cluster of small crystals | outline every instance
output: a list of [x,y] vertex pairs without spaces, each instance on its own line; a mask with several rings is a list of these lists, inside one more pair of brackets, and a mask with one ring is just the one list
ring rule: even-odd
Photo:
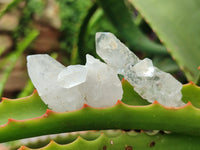
[[160,103],[166,106],[172,106],[177,107],[185,104],[181,101],[182,95],[181,90],[183,85],[178,81],[171,75],[168,73],[164,72],[153,66],[152,61],[148,59],[141,60],[133,53],[122,43],[111,33],[100,32],[96,34],[96,49],[97,53],[104,61],[115,69],[118,73],[123,75],[125,79],[129,81],[133,86],[135,91],[142,97],[150,102],[154,102],[156,99]]
[[117,76],[117,72],[112,68],[106,64],[101,62],[97,59],[92,56],[86,55],[87,61],[85,66],[81,65],[73,65],[66,67],[61,64],[47,54],[39,54],[37,55],[31,55],[27,57],[27,63],[28,73],[41,98],[48,106],[50,108],[55,111],[60,112],[76,110],[82,107],[84,103],[94,107],[105,107],[114,105],[117,101],[121,99],[123,92],[121,83]]

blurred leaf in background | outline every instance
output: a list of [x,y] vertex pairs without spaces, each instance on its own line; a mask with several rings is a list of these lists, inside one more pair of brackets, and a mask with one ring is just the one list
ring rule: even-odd
[[170,53],[187,76],[188,81],[192,81],[198,83],[200,72],[198,68],[200,65],[200,44],[199,40],[200,36],[200,18],[199,20],[200,13],[199,8],[200,10],[200,1],[196,0],[189,0],[191,1],[183,0],[170,0],[166,1],[154,0],[130,0],[133,4],[149,23],[154,30],[167,48]]

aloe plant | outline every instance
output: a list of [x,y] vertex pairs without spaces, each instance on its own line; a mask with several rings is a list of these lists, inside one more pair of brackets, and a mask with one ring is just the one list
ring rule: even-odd
[[[157,34],[162,42],[165,44],[168,50],[177,62],[181,68],[185,73],[188,79],[193,82],[198,83],[199,76],[199,72],[198,67],[200,63],[199,57],[200,57],[199,49],[200,47],[199,43],[196,40],[200,32],[199,28],[195,26],[198,24],[196,17],[198,13],[199,14],[197,6],[199,2],[195,0],[189,1],[191,2],[185,1],[184,2],[180,0],[164,2],[158,1],[152,1],[154,0],[149,1],[143,0],[144,1],[135,0],[131,0],[131,1],[149,23]],[[190,13],[185,13],[187,12],[183,10],[190,10]],[[188,29],[185,31],[183,30]]]
[[[128,146],[142,148],[143,142],[147,143],[144,148],[154,147],[156,148],[163,147],[167,144],[170,144],[174,142],[178,145],[179,144],[180,149],[183,148],[182,142],[187,143],[188,139],[195,139],[191,145],[195,148],[199,146],[198,141],[200,133],[199,130],[200,128],[199,123],[200,109],[192,105],[199,106],[199,102],[195,98],[200,96],[200,88],[191,83],[183,86],[183,101],[188,102],[185,100],[190,100],[187,105],[179,108],[161,106],[158,102],[150,104],[138,96],[134,91],[132,87],[126,80],[122,81],[124,93],[122,101],[118,101],[118,103],[112,107],[100,108],[94,108],[87,105],[86,104],[79,110],[69,112],[59,113],[48,110],[46,105],[41,100],[36,91],[31,96],[14,100],[3,98],[3,101],[0,105],[1,117],[0,138],[0,142],[5,142],[18,139],[42,135],[75,131],[117,129],[130,130],[134,129],[153,130],[163,130],[174,132],[170,134],[156,134],[152,136],[148,135],[148,133],[139,133],[131,135],[133,131],[125,133],[125,131],[113,137],[111,136],[102,134],[94,138],[91,142],[79,137],[78,136],[76,141],[70,144],[64,145],[60,145],[52,142],[47,146],[42,149],[64,149],[81,148],[82,146],[85,148],[103,148],[104,146],[108,149],[122,149],[122,147]],[[188,95],[188,93],[194,92],[194,95]],[[164,140],[166,142],[160,142],[160,138]],[[109,141],[113,141],[113,148]],[[4,114],[9,108],[10,110],[8,113]],[[28,149],[30,148],[21,147],[21,149]]]
[[[188,2],[184,5],[179,4],[184,2],[179,0],[162,2],[164,1],[146,1],[130,0],[134,6],[149,23],[163,42],[164,46],[148,40],[134,23],[130,15],[127,11],[124,3],[117,3],[112,0],[107,1],[96,1],[101,5],[94,4],[86,18],[79,35],[81,41],[85,37],[87,26],[90,18],[96,10],[102,8],[107,15],[114,27],[119,31],[119,35],[125,39],[131,46],[154,53],[161,53],[166,56],[166,49],[170,50],[170,54],[176,60],[187,76],[188,81],[194,81],[183,85],[182,94],[183,94],[182,101],[187,104],[182,107],[167,107],[160,104],[156,101],[152,104],[143,99],[136,93],[131,85],[126,80],[122,80],[122,84],[124,93],[122,100],[117,102],[114,106],[102,108],[95,108],[85,104],[78,110],[60,113],[50,110],[43,102],[35,90],[32,95],[23,98],[13,99],[2,98],[0,105],[0,143],[3,143],[42,135],[55,134],[78,131],[86,131],[82,133],[77,132],[73,134],[68,134],[64,137],[57,137],[52,140],[46,139],[44,143],[36,142],[34,146],[29,143],[25,146],[21,146],[19,150],[28,150],[32,148],[36,148],[45,150],[66,149],[97,149],[108,150],[112,149],[119,150],[123,149],[127,150],[138,149],[199,149],[200,131],[200,87],[195,84],[199,84],[199,70],[197,69],[200,64],[200,56],[198,51],[199,45],[197,36],[199,35],[199,28],[194,24],[196,19],[190,19],[190,25],[182,20],[183,28],[177,29],[176,25],[180,20],[177,19],[182,12],[186,13],[185,15],[191,16],[196,13],[196,8],[199,6],[194,5],[195,0]],[[17,58],[22,52],[39,33],[33,31],[24,42],[22,49],[19,46],[19,51],[9,70],[11,70]],[[14,0],[12,4],[2,12],[2,15],[16,3],[21,1]],[[120,13],[121,18],[125,15],[122,22],[117,22],[117,13]],[[196,37],[195,39],[188,42],[188,36],[192,36]],[[169,8],[173,13],[167,15]],[[109,7],[114,3],[116,3],[115,7]],[[187,14],[186,10],[190,10],[191,14]],[[190,30],[184,31],[188,25]],[[182,7],[177,9],[176,5]],[[0,88],[1,93],[3,88]]]

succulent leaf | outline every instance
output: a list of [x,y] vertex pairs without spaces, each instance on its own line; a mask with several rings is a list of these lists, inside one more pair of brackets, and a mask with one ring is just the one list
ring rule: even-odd
[[195,84],[191,82],[189,83],[184,85],[182,89],[182,93],[183,95],[182,100],[185,104],[186,103],[190,101],[195,107],[200,108],[200,87],[195,85]]
[[31,95],[27,97],[21,98],[15,100],[4,98],[2,98],[2,102],[0,104],[0,126],[7,123],[7,122],[9,118],[13,118],[19,120],[34,118],[43,115],[46,111],[47,107],[48,108],[43,102],[38,95],[36,91],[33,91],[35,92]]
[[[133,17],[131,13],[128,10],[126,6],[124,1],[118,1],[118,3],[117,4],[115,0],[99,0],[97,1],[103,9],[108,18],[116,29],[121,37],[127,41],[130,45],[132,47],[136,49],[138,49],[151,53],[163,54],[167,54],[166,48],[160,44],[155,43],[150,40],[143,34],[139,28],[133,21]],[[120,21],[119,19],[120,17]]]
[[[112,150],[120,150],[124,149],[127,150],[140,149],[144,150],[153,149],[160,149],[165,150],[172,149],[176,148],[178,150],[187,149],[191,149],[191,150],[200,148],[199,142],[200,138],[199,136],[190,136],[175,134],[164,134],[159,133],[151,135],[148,134],[144,132],[139,133],[133,132],[135,131],[131,131],[129,132],[121,132],[121,134],[117,136],[111,137],[108,135],[103,133],[97,138],[93,140],[87,140],[78,135],[77,139],[74,142],[64,145],[57,144],[56,142],[52,141],[46,146],[40,149],[41,150],[52,150],[59,149],[59,150],[90,149]],[[30,150],[32,149],[23,146],[18,150]]]
[[198,0],[193,0],[189,1],[185,0],[170,0],[166,1],[152,0],[142,0],[144,1],[136,0],[131,0],[132,3],[147,21],[150,26],[151,26],[165,46],[166,46],[168,50],[172,56],[177,62],[180,67],[185,73],[189,81],[193,81],[193,82],[197,83],[199,78],[200,72],[198,68],[200,64],[200,55],[199,51],[200,47],[199,39],[200,29],[198,25],[200,22],[198,18],[200,14],[199,9],[200,4]]
[[77,131],[90,130],[113,129],[133,129],[156,130],[165,130],[174,132],[178,133],[193,134],[200,134],[199,129],[200,131],[200,110],[196,108],[189,104],[181,108],[165,107],[156,102],[156,103],[150,105],[144,106],[134,106],[126,105],[120,101],[116,105],[112,107],[100,108],[94,108],[87,106],[85,106],[80,110],[62,113],[58,113],[48,110],[43,116],[31,119],[21,120],[16,120],[10,119],[6,125],[1,126],[0,131],[1,136],[0,138],[0,142],[5,142],[11,140],[15,140],[23,138],[31,137],[48,134]]
[[[46,111],[47,107],[41,100],[36,92],[29,97],[24,98],[12,101],[10,100],[4,100],[0,105],[0,118],[1,123],[0,132],[0,142],[3,142],[42,135],[58,133],[77,131],[91,130],[118,129],[127,129],[162,130],[172,131],[172,132],[188,134],[200,134],[200,118],[200,110],[196,108],[190,103],[183,107],[176,108],[172,107],[165,107],[156,102],[153,104],[142,106],[133,106],[124,104],[120,101],[115,105],[111,107],[99,108],[94,108],[84,104],[83,108],[75,111],[66,112],[62,113],[57,113],[50,110]],[[183,92],[187,92],[189,90],[195,89],[199,92],[199,87],[195,86],[191,84],[190,86],[186,85],[183,88]],[[123,81],[123,88],[127,90],[133,89],[126,81]],[[190,96],[192,97],[187,97],[187,99],[195,103],[195,96]],[[128,97],[128,92],[125,92],[125,95],[130,102],[131,98],[135,100],[133,96]],[[134,104],[139,105],[144,105],[143,101],[140,103],[136,101]],[[200,95],[200,93],[196,92],[196,95]],[[8,108],[12,111],[7,112]]]
[[125,103],[125,104],[132,105],[146,105],[150,104],[147,100],[143,99],[138,93],[134,91],[133,87],[128,81],[123,79],[122,81],[123,93],[124,91],[123,96],[123,97],[121,101]]

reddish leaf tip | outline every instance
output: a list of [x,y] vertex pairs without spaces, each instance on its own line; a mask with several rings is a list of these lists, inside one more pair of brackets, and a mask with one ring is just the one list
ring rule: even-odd
[[160,103],[156,100],[152,103],[154,104],[158,104]]
[[11,118],[8,118],[8,124],[12,122],[16,122],[16,120]]
[[82,138],[80,135],[77,137],[77,140],[83,139]]
[[122,78],[121,82],[122,84],[125,80],[125,78]]
[[185,106],[187,106],[192,105],[192,104],[189,100]]
[[116,105],[121,104],[123,104],[121,100],[118,100],[116,104]]
[[83,108],[90,107],[88,104],[84,103],[83,106]]
[[35,88],[33,91],[34,94],[38,92],[37,91]]
[[28,148],[26,146],[22,146],[18,149],[20,150],[24,150]]
[[49,109],[47,109],[44,115],[42,116],[46,118],[47,117],[52,113],[53,113],[55,112]]
[[50,140],[49,144],[55,144],[56,142],[54,140]]
[[189,101],[184,105],[176,108],[179,109],[184,108],[189,106],[193,106],[193,104]]
[[2,97],[1,99],[2,101],[7,100],[8,100],[8,98]]
[[191,85],[195,85],[195,83],[191,81],[189,82]]

